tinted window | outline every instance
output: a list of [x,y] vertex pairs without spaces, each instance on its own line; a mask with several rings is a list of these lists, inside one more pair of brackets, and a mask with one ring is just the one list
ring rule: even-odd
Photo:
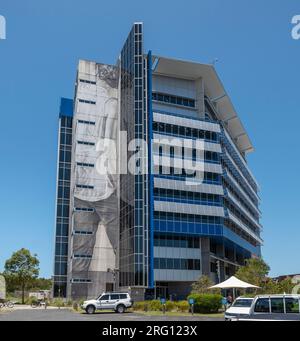
[[119,300],[120,298],[120,296],[116,294],[113,294],[109,297],[111,297],[111,300]]
[[258,299],[255,305],[255,307],[254,311],[258,313],[267,313],[271,312],[269,310],[269,299]]
[[271,298],[271,312],[274,313],[284,313],[284,307],[283,298]]
[[296,298],[285,298],[286,309],[286,313],[299,313],[299,300]]
[[120,299],[127,299],[127,295],[125,294],[120,294]]
[[101,297],[100,300],[109,300],[109,295],[105,295]]
[[232,306],[235,307],[250,307],[252,303],[252,300],[248,299],[247,300],[245,299],[239,299],[235,301]]

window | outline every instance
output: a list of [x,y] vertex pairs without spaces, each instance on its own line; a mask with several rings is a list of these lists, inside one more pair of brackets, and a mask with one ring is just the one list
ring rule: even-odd
[[77,141],[78,144],[82,145],[95,146],[95,143],[86,141]]
[[285,298],[286,312],[286,313],[290,314],[291,313],[299,313],[299,302],[298,298]]
[[88,80],[80,79],[80,82],[83,83],[94,85],[96,85],[96,83],[97,82]]
[[96,166],[94,164],[79,162],[77,162],[77,166],[82,167],[86,167],[93,168]]
[[94,189],[94,186],[87,185],[77,184],[76,183],[76,187],[82,189]]
[[79,102],[82,103],[96,105],[96,102],[94,101],[89,100],[79,99]]
[[100,300],[103,301],[108,301],[110,299],[110,295],[105,295],[101,297]]
[[120,299],[120,295],[116,294],[112,294],[110,297],[111,300],[119,300]]
[[82,124],[91,125],[95,125],[95,122],[91,121],[82,120],[78,120],[78,123]]
[[120,294],[119,297],[120,295],[120,299],[127,299],[127,295],[125,294]]
[[283,298],[271,298],[271,312],[274,313],[284,313],[284,305]]
[[153,100],[165,103],[169,103],[178,105],[186,107],[195,108],[195,100],[193,99],[177,96],[172,96],[165,94],[153,92],[152,97]]
[[83,255],[75,254],[74,257],[74,259],[90,259],[93,257],[90,255]]
[[93,232],[91,231],[85,231],[75,230],[74,233],[76,235],[93,235]]
[[94,212],[94,209],[92,208],[83,208],[77,207],[76,206],[75,211],[80,212]]
[[254,312],[259,313],[269,313],[270,311],[269,299],[267,298],[261,298],[259,299],[258,299],[255,305]]
[[92,283],[92,281],[88,279],[77,279],[75,278],[71,280],[73,283]]

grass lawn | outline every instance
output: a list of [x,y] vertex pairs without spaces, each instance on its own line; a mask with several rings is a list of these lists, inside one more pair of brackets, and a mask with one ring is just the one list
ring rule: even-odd
[[[160,311],[150,311],[146,312],[142,311],[133,311],[134,313],[149,316],[161,316],[164,314]],[[224,313],[208,314],[201,314],[195,313],[194,316],[203,317],[222,318],[224,318]],[[165,315],[168,316],[192,316],[191,313],[173,312],[166,312]]]

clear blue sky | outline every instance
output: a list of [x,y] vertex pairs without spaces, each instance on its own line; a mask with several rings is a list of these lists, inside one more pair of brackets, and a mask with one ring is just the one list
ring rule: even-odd
[[7,18],[7,41],[0,40],[0,104],[1,122],[0,127],[1,179],[0,202],[0,272],[6,259],[17,249],[25,247],[38,254],[41,261],[41,276],[52,275],[54,227],[57,130],[59,97],[73,97],[76,68],[79,57],[114,64],[133,21],[144,21],[145,27],[146,49],[152,49],[156,54],[208,63],[217,57],[219,61],[216,67],[257,150],[249,158],[249,163],[261,186],[264,238],[263,256],[272,268],[272,275],[291,273],[300,273],[299,251],[300,235],[299,212],[300,169],[299,150],[300,110],[300,40],[296,41],[291,38],[291,18],[300,12],[299,0],[243,0],[180,0],[164,1],[118,0],[110,1],[88,0],[44,0],[0,0],[0,14]]

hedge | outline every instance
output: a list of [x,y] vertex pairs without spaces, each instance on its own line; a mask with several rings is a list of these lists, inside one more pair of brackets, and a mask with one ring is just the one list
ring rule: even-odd
[[212,313],[217,313],[222,306],[222,296],[217,294],[192,294],[187,298],[190,299],[194,299],[195,302],[194,307],[194,312],[197,313],[205,313],[203,314]]

